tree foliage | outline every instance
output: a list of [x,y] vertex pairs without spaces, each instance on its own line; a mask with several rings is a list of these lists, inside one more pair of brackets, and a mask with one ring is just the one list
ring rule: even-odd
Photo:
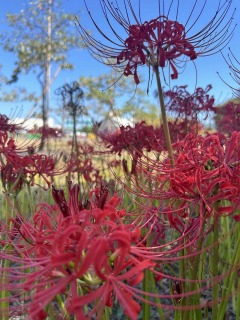
[[49,102],[50,88],[53,82],[61,70],[73,68],[73,64],[69,62],[68,55],[69,50],[82,47],[81,41],[74,24],[74,15],[65,12],[61,6],[61,2],[57,0],[34,0],[26,3],[20,13],[7,15],[7,20],[10,32],[1,36],[1,44],[4,50],[13,53],[17,56],[14,69],[11,78],[8,82],[10,84],[18,81],[21,73],[25,73],[34,72],[40,85],[41,95],[38,99],[41,105],[43,125],[47,125],[48,114],[50,107]]
[[24,8],[17,14],[8,14],[7,19],[10,32],[2,37],[2,42],[1,44],[6,51],[15,53],[17,57],[16,65],[9,83],[17,81],[21,72],[28,72],[34,69],[38,77],[43,76],[46,66],[47,57],[50,56],[50,62],[55,68],[62,69],[70,69],[74,66],[68,62],[68,53],[70,49],[77,48],[82,46],[80,42],[74,26],[74,15],[66,13],[61,7],[61,3],[57,0],[35,0],[25,4]]
[[79,81],[84,91],[86,101],[89,112],[94,117],[95,113],[102,117],[108,117],[110,114],[118,116],[129,116],[135,120],[136,122],[144,120],[148,121],[154,124],[157,107],[146,98],[146,92],[139,87],[136,87],[132,79],[122,77],[117,81],[119,74],[114,71],[108,74],[102,74],[97,77],[80,77]]

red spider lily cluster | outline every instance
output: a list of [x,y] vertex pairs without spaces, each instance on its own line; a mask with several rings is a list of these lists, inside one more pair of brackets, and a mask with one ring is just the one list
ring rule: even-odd
[[85,143],[85,140],[83,144],[78,142],[77,146],[78,150],[78,155],[74,154],[70,157],[69,157],[65,153],[66,171],[70,173],[69,177],[74,180],[74,175],[76,174],[81,176],[85,182],[93,184],[97,183],[101,183],[102,179],[102,175],[101,174],[100,169],[98,169],[94,162],[94,157],[103,155],[102,151],[97,151],[95,147],[93,145],[86,141]]
[[103,134],[99,133],[99,135],[103,140],[112,153],[117,153],[120,155],[124,149],[125,150],[131,152],[135,150],[136,153],[141,154],[144,150],[148,151],[155,150],[161,152],[163,149],[161,145],[162,135],[160,130],[148,125],[144,122],[139,122],[134,127],[128,126],[121,126],[119,130],[112,134]]
[[[53,195],[56,202],[56,206],[50,206],[46,204],[39,205],[36,212],[31,220],[25,221],[20,217],[16,218],[5,240],[0,241],[2,246],[8,245],[9,249],[1,256],[12,261],[15,265],[10,272],[10,283],[2,284],[2,288],[11,291],[13,301],[24,295],[24,306],[14,306],[14,315],[28,313],[32,319],[46,319],[47,314],[44,310],[62,291],[65,295],[66,309],[78,319],[91,319],[96,314],[101,315],[105,306],[112,306],[116,298],[127,314],[132,319],[136,319],[141,307],[132,296],[135,286],[142,280],[144,269],[153,268],[154,264],[150,259],[142,258],[144,247],[141,243],[140,230],[132,224],[123,223],[123,218],[126,214],[125,210],[116,209],[121,200],[116,196],[108,199],[107,192],[100,194],[101,190],[94,191],[90,196],[87,206],[79,202],[79,186],[75,185],[69,188],[69,201],[65,199],[64,193],[60,190],[53,189]],[[84,307],[92,305],[87,314]],[[33,268],[34,272],[27,274],[28,268]]]
[[[232,15],[228,18],[231,0],[217,1],[217,10],[207,25],[191,36],[191,33],[199,19],[208,0],[204,1],[195,19],[193,18],[198,1],[196,0],[185,23],[178,22],[179,0],[175,17],[171,19],[172,0],[167,10],[164,1],[158,1],[157,18],[142,23],[141,9],[137,15],[130,0],[119,1],[99,0],[106,22],[117,41],[103,32],[88,10],[89,15],[99,33],[108,43],[96,40],[79,23],[79,30],[91,53],[126,76],[132,75],[136,84],[139,84],[138,67],[146,64],[155,73],[162,118],[159,129],[148,125],[143,121],[132,127],[120,127],[119,131],[112,134],[100,134],[101,150],[86,141],[80,145],[76,139],[70,156],[66,156],[60,168],[55,157],[35,153],[33,147],[26,144],[19,147],[13,135],[17,129],[5,116],[0,116],[0,160],[1,179],[6,199],[6,215],[0,220],[0,274],[0,314],[4,319],[24,316],[28,319],[87,319],[111,319],[111,310],[119,306],[125,316],[132,320],[151,318],[150,305],[158,310],[159,319],[166,319],[164,313],[175,319],[188,320],[193,319],[202,320],[207,304],[201,301],[210,291],[211,297],[207,306],[211,309],[212,319],[225,320],[227,302],[239,287],[240,209],[240,135],[237,115],[239,104],[231,102],[216,111],[213,97],[209,95],[210,85],[203,89],[198,87],[192,95],[187,90],[187,86],[177,86],[163,93],[160,78],[159,68],[169,67],[172,79],[177,79],[179,66],[200,56],[215,53],[225,46],[231,38]],[[36,201],[28,206],[27,212],[23,215],[16,197],[26,184],[29,191],[36,182],[37,175],[43,178],[50,193],[45,201]],[[218,133],[199,135],[201,113],[205,117],[217,111],[216,122],[221,128]],[[122,162],[122,170],[119,176],[113,171],[116,182],[111,180],[111,169],[103,179],[104,157],[109,156],[114,171]],[[66,189],[56,187],[53,178],[61,173],[68,176]],[[40,134],[49,138],[56,134],[48,128],[40,128]],[[124,29],[126,36],[123,40],[114,27],[114,22]],[[166,109],[177,119],[167,120]],[[228,117],[234,115],[235,122],[231,120],[231,127],[227,127]],[[235,303],[236,315],[240,315],[240,308]],[[131,172],[128,168],[129,159],[133,162]],[[78,183],[72,183],[76,176]],[[100,157],[95,162],[94,156]]]
[[102,178],[99,170],[94,166],[93,161],[89,158],[82,159],[81,157],[77,158],[73,157],[73,158],[68,160],[67,167],[67,171],[73,173],[71,174],[77,173],[81,175],[85,180],[87,182],[91,183],[100,182]]
[[164,92],[165,97],[166,101],[166,107],[169,112],[174,114],[178,120],[179,117],[185,120],[191,120],[198,116],[199,113],[201,113],[205,120],[210,112],[215,113],[217,108],[214,105],[214,97],[210,96],[208,92],[212,89],[212,85],[208,85],[205,89],[198,87],[192,95],[187,90],[187,86],[176,86],[171,90]]
[[34,148],[28,145],[22,145],[18,146],[14,137],[10,137],[9,134],[13,134],[17,132],[18,126],[12,125],[5,116],[1,116],[5,125],[2,126],[0,130],[0,164],[1,176],[4,189],[8,192],[15,191],[20,191],[24,183],[34,184],[34,180],[36,176],[42,177],[48,188],[53,181],[53,177],[66,172],[66,167],[62,166],[61,167],[57,166],[58,160],[56,156],[48,156],[44,154],[34,154]]
[[[147,181],[158,181],[159,183],[155,189],[147,192],[143,185],[138,183],[137,187],[142,196],[147,198],[151,197],[161,200],[166,200],[172,204],[166,211],[170,213],[171,224],[174,223],[176,228],[183,224],[179,219],[185,219],[193,215],[196,210],[196,205],[200,207],[199,212],[199,217],[204,219],[213,215],[216,219],[223,214],[231,214],[240,208],[240,174],[240,153],[239,149],[240,141],[240,132],[233,132],[229,140],[225,136],[218,134],[212,134],[205,137],[190,134],[183,140],[173,144],[174,154],[174,168],[166,161],[161,162],[151,159],[145,174],[147,174]],[[227,200],[229,205],[218,205],[217,211],[214,209],[220,200]],[[239,215],[234,215],[234,219],[239,221]],[[179,204],[174,210],[175,203]],[[143,165],[141,163],[141,171]],[[172,218],[176,215],[176,219]],[[151,186],[155,185],[152,182]]]
[[[240,132],[233,132],[230,139],[220,134],[212,134],[205,137],[191,134],[173,144],[174,167],[166,156],[156,160],[146,154],[144,150],[161,154],[162,150],[159,140],[154,138],[159,132],[143,123],[137,125],[137,137],[127,128],[131,134],[114,152],[122,152],[124,148],[131,154],[138,153],[138,159],[135,163],[135,174],[127,191],[145,200],[144,205],[140,205],[137,210],[131,211],[122,208],[120,196],[116,194],[110,196],[107,186],[101,185],[80,197],[80,185],[68,183],[68,192],[52,187],[52,195],[55,205],[44,202],[37,205],[32,216],[23,218],[16,210],[16,216],[11,218],[9,223],[1,222],[1,259],[9,263],[0,267],[2,276],[7,274],[7,281],[1,281],[0,287],[2,292],[9,292],[9,295],[0,297],[0,304],[5,305],[8,301],[8,308],[1,307],[1,312],[14,317],[26,315],[31,319],[47,319],[53,308],[58,315],[74,316],[78,319],[101,318],[107,308],[112,308],[117,302],[126,316],[133,320],[139,317],[143,303],[171,310],[188,310],[190,306],[182,304],[182,300],[209,290],[213,286],[222,282],[225,276],[235,269],[236,265],[231,266],[222,274],[214,275],[209,279],[189,279],[182,274],[176,275],[169,272],[168,265],[172,268],[180,263],[183,250],[188,263],[183,272],[191,272],[192,267],[197,268],[198,256],[202,253],[211,252],[206,244],[207,240],[220,218],[229,216],[235,222],[239,222],[240,196]],[[9,146],[9,153],[3,148],[6,158],[12,161],[2,172],[2,181],[12,182],[16,188],[21,188],[22,179],[13,174],[13,163],[18,164],[18,169],[43,172],[42,165],[46,166],[45,171],[55,172],[51,163],[42,161],[42,155],[19,155],[14,140],[10,141],[2,134],[5,149]],[[152,274],[155,283],[160,284],[166,280],[169,292],[149,292],[144,285],[148,271]],[[78,147],[84,157],[89,152],[95,153],[93,147],[85,145]],[[199,300],[192,308],[203,308]],[[199,242],[203,243],[207,247],[199,248]],[[92,167],[88,167],[86,162],[85,167],[89,172]],[[144,140],[149,134],[152,140]],[[165,299],[160,303],[155,299]],[[138,171],[145,179],[141,180]]]
[[34,184],[34,180],[36,176],[42,177],[48,188],[53,182],[53,177],[67,171],[65,166],[58,167],[57,165],[58,159],[54,156],[48,156],[44,154],[21,155],[21,153],[12,151],[8,149],[1,154],[5,156],[5,160],[1,160],[1,169],[3,180],[5,185],[11,182],[8,180],[9,174],[6,177],[6,169],[9,173],[10,167],[12,172],[11,174],[12,178],[14,177],[18,177],[23,181],[27,183]]
[[[167,278],[173,280],[172,288],[175,288],[171,294],[158,294],[159,297],[173,299],[179,304],[183,295],[187,297],[192,292],[183,292],[181,283],[187,279],[178,280],[164,271],[164,265],[169,261],[178,261],[178,253],[185,247],[189,258],[193,259],[197,254],[196,240],[205,236],[203,225],[206,219],[213,215],[218,216],[231,214],[235,208],[239,206],[239,156],[235,150],[240,141],[240,135],[234,132],[229,142],[223,137],[212,135],[205,139],[189,136],[175,147],[176,155],[176,169],[172,171],[165,164],[165,169],[157,178],[160,183],[161,193],[156,189],[153,196],[161,200],[172,199],[167,205],[144,210],[135,218],[120,207],[120,198],[116,195],[110,197],[107,188],[102,186],[90,192],[87,200],[79,198],[80,190],[79,185],[68,185],[68,198],[63,191],[53,187],[52,194],[55,205],[44,203],[38,205],[32,218],[24,219],[19,215],[11,219],[11,226],[1,223],[1,246],[6,249],[1,252],[0,257],[12,263],[11,268],[1,267],[2,273],[8,272],[8,282],[1,282],[1,291],[10,291],[10,316],[29,315],[31,319],[46,319],[48,315],[46,307],[50,308],[58,301],[58,314],[67,313],[79,319],[92,319],[96,314],[99,319],[107,307],[112,307],[116,300],[130,319],[137,319],[141,309],[139,301],[154,303],[145,299],[154,295],[139,289],[139,284],[143,281],[146,269],[152,271],[155,275],[157,281]],[[173,228],[179,233],[179,238],[172,241],[165,242],[167,232]],[[219,207],[215,211],[213,204],[222,199],[231,201],[231,206]],[[191,208],[199,205],[199,214],[195,215]],[[169,187],[163,181],[168,174]],[[13,304],[21,299],[22,305]],[[233,218],[239,222],[239,214]],[[211,232],[211,225],[205,232]],[[176,201],[181,204],[176,208]],[[169,304],[165,308],[172,309]]]
[[0,117],[0,128],[2,132],[6,132],[13,133],[18,131],[22,129],[21,126],[11,122],[9,118],[5,115],[1,114]]
[[229,136],[232,131],[239,131],[240,129],[240,105],[238,102],[231,101],[219,107],[218,107],[216,111],[215,121],[216,123],[216,127],[218,131],[228,136]]
[[[98,133],[98,135],[106,145],[110,152],[115,154],[121,155],[124,150],[131,154],[135,159],[141,158],[144,152],[149,152],[153,151],[160,152],[166,150],[166,144],[164,138],[164,131],[162,125],[160,128],[156,128],[150,125],[147,125],[143,120],[142,122],[136,123],[134,127],[128,126],[121,126],[118,132],[110,134],[106,134]],[[169,121],[168,125],[171,132],[171,137],[173,142],[181,141],[186,135],[186,131],[193,134],[197,132],[203,128],[201,123],[193,119],[182,120],[178,118],[174,121]]]
[[37,129],[29,130],[28,131],[29,133],[36,134],[41,134],[41,135],[45,140],[51,138],[55,138],[63,136],[63,133],[61,129],[48,127],[49,126],[44,126]]
[[[11,219],[11,226],[1,223],[1,229],[3,236],[0,243],[3,248],[7,248],[0,253],[1,258],[10,261],[12,265],[10,268],[0,267],[2,273],[8,272],[8,282],[1,282],[1,290],[10,292],[10,312],[11,316],[29,315],[31,319],[47,319],[49,309],[58,301],[59,305],[57,309],[58,314],[74,315],[78,319],[92,319],[95,315],[99,319],[104,311],[105,307],[113,307],[116,300],[124,311],[124,314],[133,320],[138,318],[141,309],[140,301],[157,305],[150,298],[159,297],[180,301],[183,293],[180,289],[182,280],[175,281],[177,278],[165,273],[164,266],[168,261],[178,261],[177,253],[185,247],[188,251],[188,255],[193,258],[196,254],[192,248],[200,234],[201,219],[197,217],[191,217],[183,219],[183,214],[178,217],[170,215],[169,208],[151,208],[141,212],[135,218],[120,207],[121,199],[115,194],[110,198],[107,187],[100,186],[89,193],[87,200],[79,198],[80,190],[79,185],[68,183],[68,198],[64,192],[53,187],[52,194],[55,204],[51,205],[44,203],[38,205],[32,218],[24,219],[19,215]],[[166,293],[155,295],[140,289],[139,285],[143,281],[146,270],[153,272],[158,283],[164,278],[173,280],[172,286],[176,287],[172,294]],[[182,233],[178,239],[165,243],[166,233],[172,229],[176,229]],[[22,300],[22,305],[14,305],[17,300]],[[160,304],[164,308],[171,309],[170,305]],[[183,233],[185,238],[185,246],[182,242]],[[0,302],[6,301],[1,297]],[[165,218],[167,214],[169,223]],[[149,238],[155,237],[149,242]],[[186,296],[191,293],[185,292]]]

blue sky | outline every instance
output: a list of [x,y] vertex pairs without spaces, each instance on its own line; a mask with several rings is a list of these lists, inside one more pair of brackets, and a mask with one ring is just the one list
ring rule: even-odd
[[[217,70],[223,78],[229,83],[235,85],[231,79],[228,68],[221,55],[218,54],[210,57],[201,57],[196,60],[197,74],[197,86],[205,87],[210,83],[213,87],[212,93],[216,99],[221,101],[231,96],[231,91],[220,79],[217,74]],[[70,60],[75,64],[74,70],[61,72],[51,88],[51,106],[57,106],[56,97],[53,92],[56,88],[60,87],[67,82],[78,80],[80,76],[97,76],[101,74],[110,72],[110,69],[96,61],[90,56],[87,50],[76,50],[69,53]],[[69,13],[78,14],[84,26],[95,31],[84,7],[83,1],[77,0],[62,0],[63,8]],[[7,26],[4,21],[7,13],[18,13],[24,6],[25,0],[13,0],[3,1],[0,1],[0,32],[7,30]],[[179,75],[179,80],[170,82],[172,86],[177,85],[188,85],[190,90],[194,89],[196,81],[196,72],[192,63],[189,63],[183,74]],[[2,74],[10,76],[14,67],[15,55],[4,51],[0,47],[1,64],[3,65],[2,70]],[[141,15],[144,21],[148,19],[156,18],[156,0],[143,0]],[[206,9],[196,25],[196,30],[202,28],[213,14],[215,12],[217,0],[209,0]],[[31,108],[30,104],[21,102],[7,103],[1,102],[0,108],[0,112],[8,115],[17,107],[24,110],[23,115]],[[20,76],[19,82],[15,84],[27,88],[31,91],[39,92],[39,86],[33,74]],[[105,28],[106,24],[102,14],[99,14],[99,6],[97,0],[86,0],[94,17],[99,24]],[[194,2],[194,0],[181,0],[178,19],[180,23],[184,23],[188,17],[190,8],[189,4]],[[240,29],[239,24],[229,45],[240,60],[239,45],[239,39]],[[232,10],[236,7],[235,19],[234,24],[240,20],[240,4],[239,0],[233,0]],[[142,68],[143,74],[147,80],[148,68]],[[136,0],[132,0],[133,5],[139,2]],[[155,90],[154,81],[152,85],[152,90]],[[199,4],[203,3],[203,0],[199,0]],[[150,92],[149,99],[153,99]],[[94,33],[95,37],[98,38],[98,34]],[[141,85],[147,87],[146,83]],[[177,12],[174,7],[173,12]],[[227,48],[223,51],[227,53]],[[150,7],[149,3],[153,4]],[[164,2],[169,3],[167,0]]]

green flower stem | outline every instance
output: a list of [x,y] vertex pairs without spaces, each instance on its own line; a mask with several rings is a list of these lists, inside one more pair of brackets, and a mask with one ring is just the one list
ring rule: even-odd
[[[185,249],[184,246],[182,250],[181,248],[179,255],[180,253],[181,260],[180,258],[179,265],[180,277],[184,279],[186,279],[186,261],[184,257],[185,255]],[[183,280],[182,285],[182,289],[184,293],[186,289],[186,284]],[[184,242],[185,243],[185,239],[183,240]],[[185,246],[185,244],[183,245]]]
[[[184,259],[186,249],[184,247],[180,250],[179,255],[180,253],[179,270],[179,274],[181,278],[186,279],[186,262],[187,262],[185,258]],[[177,320],[182,319],[183,312],[182,314],[181,310],[176,310],[175,313],[175,318],[173,319]],[[184,280],[181,285],[182,285],[182,291],[183,293],[186,292],[186,283]],[[181,305],[185,305],[186,303],[186,298],[183,296],[180,303]],[[185,238],[184,241],[183,239],[184,243],[185,243]]]
[[159,69],[158,65],[154,65],[153,68],[154,72],[156,76],[157,87],[159,100],[160,104],[161,114],[163,125],[167,148],[169,153],[170,160],[172,165],[174,164],[173,153],[172,145],[171,141],[170,132],[169,130],[167,118],[165,105],[164,103],[163,94],[160,77]]
[[[154,277],[152,272],[150,272],[149,277],[150,278],[150,282],[151,292],[155,294],[158,294],[158,292],[155,281]],[[156,302],[158,303],[159,307],[157,307],[158,313],[160,318],[158,319],[161,320],[165,320],[165,318],[163,310],[160,306],[161,304],[160,298],[155,298]]]
[[31,188],[30,181],[28,184],[27,182],[27,187],[29,198],[29,206],[31,214],[31,216],[33,215],[34,211],[34,207]]
[[13,201],[13,207],[15,211],[19,214],[23,213],[22,212],[21,208],[19,204],[19,200],[18,200],[17,196],[14,196]]
[[240,279],[238,276],[237,281],[237,288],[236,303],[236,319],[240,319],[240,293],[239,295],[240,289]]
[[[195,258],[193,262],[192,267],[189,274],[189,278],[192,280],[196,280],[198,278],[197,276],[199,272],[199,267],[201,255],[199,252],[202,250],[203,242],[204,238],[200,235],[203,235],[205,226],[205,225],[204,221],[201,228],[199,234],[201,237],[198,241],[197,247],[197,251],[196,251],[198,254]],[[185,320],[194,319],[196,313],[197,319],[197,320],[201,320],[202,318],[202,314],[200,309],[195,309],[197,310],[189,310],[183,311],[182,319]],[[196,305],[196,301],[199,305],[200,301],[200,296],[198,292],[191,297],[187,297],[185,303],[185,305],[192,305],[190,298]],[[189,285],[189,292],[193,291],[196,289],[197,285],[196,283],[192,282]]]
[[[9,291],[7,290],[2,290],[0,293],[1,300],[0,305],[0,319],[3,320],[8,320],[10,319],[9,314]],[[8,272],[4,271],[1,276],[1,282],[3,285],[3,287],[7,284],[9,280],[8,277]],[[1,263],[3,265],[3,269],[8,268],[9,268],[9,260],[2,260]]]
[[69,320],[70,320],[70,316],[68,314],[67,310],[63,301],[60,295],[58,294],[56,297],[58,304],[61,310],[63,311],[64,315],[64,319]]
[[[158,290],[157,289],[156,284],[152,271],[151,271],[147,269],[145,270],[145,274],[143,282],[143,289],[146,293],[147,292],[153,293],[157,295],[158,294]],[[143,313],[142,317],[144,320],[148,320],[151,319],[150,309],[150,305],[146,303],[143,303],[142,310],[143,308]],[[160,306],[161,304],[160,298],[157,298],[156,296],[155,300],[158,305],[159,305],[157,308],[159,316],[159,320],[165,320],[165,318],[163,310]],[[149,297],[146,295],[143,297],[147,300],[149,300]]]
[[[1,274],[1,287],[3,288],[0,292],[0,319],[2,320],[6,320],[10,319],[9,314],[9,290],[5,290],[4,287],[8,284],[9,280],[8,273],[7,271],[3,271]],[[10,217],[11,219],[9,200],[8,196],[6,197],[5,210],[5,214],[4,216],[6,225],[10,228],[11,226]],[[0,264],[3,269],[4,270],[8,268],[9,268],[10,262],[10,261],[6,259],[2,259],[4,260],[1,260]],[[2,249],[3,252],[8,250],[9,246],[8,245],[3,248]]]
[[[217,217],[217,220],[213,222],[214,226],[212,238],[212,242],[214,246],[212,250],[212,255],[210,255],[210,262],[211,272],[214,278],[218,275],[219,263],[219,246],[218,242],[219,234],[219,221]],[[216,280],[212,280],[212,298],[213,302],[212,309],[212,319],[219,319],[217,318],[218,308],[218,303],[217,303],[219,296],[219,284],[214,281]]]
[[[227,259],[228,263],[231,259],[231,245],[230,228],[230,223],[231,219],[224,217],[223,217],[221,221],[221,227],[224,231],[224,234],[229,235],[224,241],[225,247],[224,255]],[[227,206],[229,204],[225,201],[223,201],[223,206]]]
[[105,307],[104,310],[104,312],[100,319],[101,320],[109,320],[111,315],[111,310],[113,310],[109,307]]
[[[146,292],[150,292],[150,281],[149,281],[150,276],[150,272],[147,268],[144,272],[143,287],[143,291]],[[150,320],[150,304],[144,302],[142,306],[143,318],[145,320]],[[147,300],[149,300],[148,294],[143,297]]]
[[[143,291],[145,291],[147,293],[153,293],[157,294],[158,292],[156,286],[156,284],[155,279],[151,270],[147,269],[144,272],[143,287]],[[142,312],[143,312],[142,316],[144,320],[149,320],[151,319],[150,308],[150,304],[143,302],[142,307]],[[156,301],[159,306],[157,308],[160,318],[158,319],[162,320],[165,320],[164,314],[162,308],[160,307],[161,303],[159,298],[155,298]],[[149,300],[150,300],[150,297],[146,294],[145,296],[144,294],[144,299]],[[148,237],[147,242],[147,248],[149,245],[150,239]],[[146,232],[149,230],[145,230]]]
[[[228,302],[228,297],[230,297],[234,287],[234,282],[237,275],[238,269],[237,271],[235,267],[230,274],[224,279],[222,292],[222,296],[223,298],[219,306],[217,318],[215,319],[222,320],[223,320],[225,315]],[[240,227],[239,224],[236,230],[237,237],[236,241],[234,245],[234,249],[232,257],[230,264],[231,265],[239,268],[240,262],[239,264],[240,258]]]

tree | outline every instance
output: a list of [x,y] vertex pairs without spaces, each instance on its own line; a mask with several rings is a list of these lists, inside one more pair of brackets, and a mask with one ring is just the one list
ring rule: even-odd
[[67,83],[62,87],[56,90],[56,94],[61,96],[63,101],[63,108],[67,110],[68,113],[71,117],[73,122],[73,127],[72,146],[71,155],[75,151],[77,157],[78,157],[78,153],[77,132],[77,118],[81,116],[81,115],[85,115],[87,114],[86,109],[84,105],[83,98],[84,94],[82,89],[80,87],[78,82],[74,81],[71,85]]
[[158,117],[156,117],[157,112],[158,114],[158,108],[156,104],[150,102],[146,97],[141,97],[143,96],[139,95],[132,101],[130,101],[122,106],[121,110],[121,114],[126,114],[131,115],[131,118],[135,120],[134,121],[135,123],[144,121],[145,122],[149,125],[156,126],[154,127],[159,126],[159,121]]
[[[61,7],[61,2],[57,0],[35,0],[25,4],[24,10],[17,14],[7,14],[8,23],[11,30],[8,34],[2,37],[1,44],[6,51],[17,53],[16,67],[13,71],[12,77],[9,83],[13,83],[18,81],[19,77],[22,72],[27,72],[34,71],[41,88],[41,96],[40,96],[43,126],[46,126],[50,107],[49,103],[50,89],[51,85],[58,75],[61,70],[66,69],[70,69],[74,66],[68,62],[67,55],[70,49],[83,47],[81,43],[74,27],[71,30],[71,23],[75,16],[65,13]],[[40,148],[43,149],[44,141],[42,137]]]
[[[122,77],[116,82],[116,78],[120,76],[113,71],[108,74],[102,74],[97,77],[80,77],[79,82],[84,91],[85,98],[88,102],[88,106],[89,114],[95,115],[96,114],[106,118],[110,114],[121,116],[128,115],[136,121],[147,120],[152,120],[156,118],[155,114],[156,110],[155,106],[149,102],[146,98],[145,90],[141,90],[141,87],[136,87],[131,79]],[[151,116],[153,112],[154,116]]]

